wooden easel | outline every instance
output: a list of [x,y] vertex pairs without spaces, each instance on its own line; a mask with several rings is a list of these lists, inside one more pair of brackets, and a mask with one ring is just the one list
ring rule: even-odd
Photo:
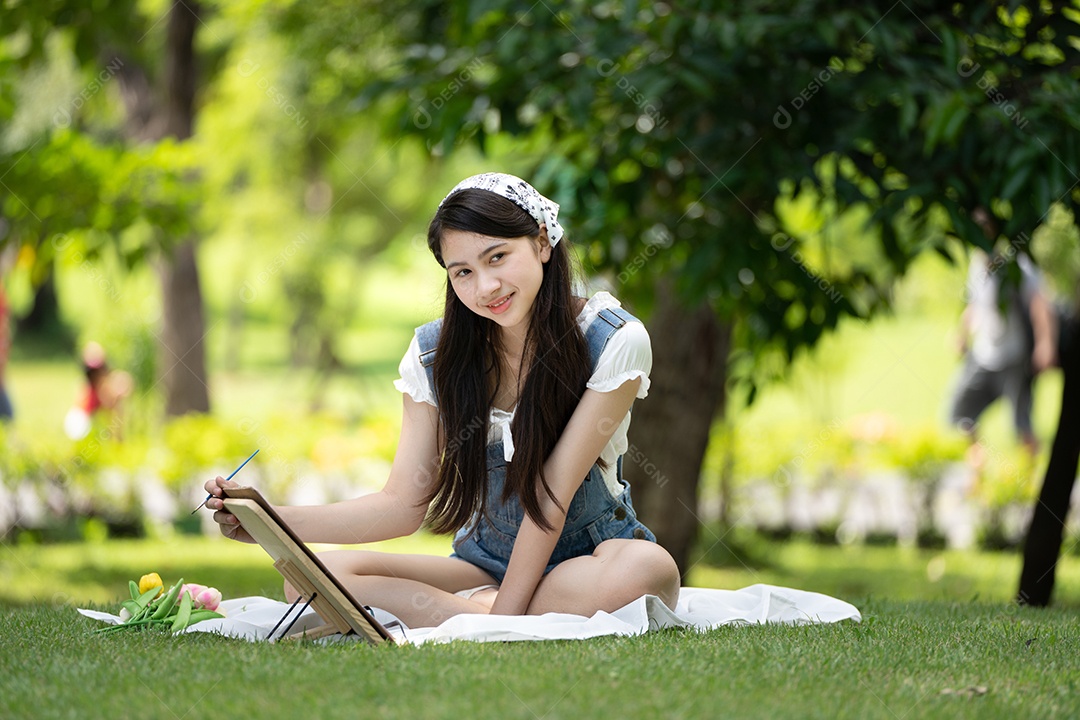
[[[287,635],[288,639],[306,638],[313,639],[336,633],[357,635],[374,644],[393,639],[389,632],[351,594],[281,519],[276,512],[253,487],[224,488],[223,501],[225,509],[236,516],[243,527],[274,560],[274,566],[298,593],[325,623],[315,628]],[[289,632],[290,624],[282,634]]]
[[347,620],[338,613],[325,597],[319,595],[319,591],[297,567],[289,559],[281,558],[274,562],[274,566],[299,594],[301,599],[307,599],[309,604],[322,619],[327,620],[324,624],[312,629],[304,630],[288,635],[284,635],[284,639],[316,639],[335,633],[348,634],[354,631]]

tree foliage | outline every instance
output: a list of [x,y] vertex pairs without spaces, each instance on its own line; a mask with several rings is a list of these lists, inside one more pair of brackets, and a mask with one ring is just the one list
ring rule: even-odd
[[57,0],[45,3],[16,3],[6,9],[0,39],[0,241],[21,247],[20,268],[32,260],[34,281],[43,282],[61,254],[94,264],[102,254],[118,257],[125,268],[142,267],[186,238],[201,237],[204,244],[224,240],[236,248],[236,264],[225,269],[237,288],[225,302],[231,319],[284,310],[298,329],[293,338],[303,362],[317,361],[309,349],[324,345],[333,365],[333,338],[353,317],[357,275],[400,231],[426,197],[415,191],[426,170],[408,143],[390,150],[378,141],[376,118],[356,113],[341,85],[360,82],[378,53],[379,31],[351,4],[327,5],[321,18],[299,14],[290,0],[201,3],[196,47],[199,82],[195,97],[198,118],[192,139],[155,138],[160,122],[165,37],[173,2],[111,3],[91,11],[85,2]]
[[[740,319],[738,342],[744,347],[779,342],[788,358],[846,315],[864,316],[887,304],[889,286],[918,253],[931,250],[950,255],[948,234],[981,248],[989,242],[970,217],[977,206],[989,209],[1009,238],[1032,233],[1055,202],[1074,204],[1080,168],[1077,12],[1074,3],[988,3],[975,7],[931,2],[851,4],[808,0],[799,2],[571,3],[525,7],[509,2],[391,4],[406,49],[379,83],[364,86],[359,97],[391,104],[397,121],[392,131],[419,134],[443,154],[467,142],[484,147],[494,132],[526,136],[547,148],[532,177],[562,202],[578,239],[588,245],[590,260],[622,281],[623,290],[647,298],[653,277],[673,274],[687,299],[708,298],[719,315]],[[841,212],[863,206],[871,222],[856,237],[833,242],[875,247],[837,272],[808,260],[816,254],[803,238],[784,236],[777,208],[808,188]]]
[[136,147],[123,141],[124,112],[116,112],[119,78],[153,58],[154,42],[131,42],[150,33],[152,21],[131,2],[111,3],[102,11],[92,11],[82,2],[17,3],[5,9],[5,22],[0,37],[0,123],[4,128],[0,142],[0,211],[8,231],[2,241],[28,248],[37,261],[37,276],[48,273],[57,251],[71,246],[90,259],[105,251],[115,251],[129,267],[142,263],[150,251],[169,247],[170,242],[191,232],[200,193],[190,179],[196,162],[190,148],[171,140]]

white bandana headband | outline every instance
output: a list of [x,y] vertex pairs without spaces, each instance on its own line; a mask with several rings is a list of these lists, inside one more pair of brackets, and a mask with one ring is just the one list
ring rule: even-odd
[[524,180],[515,176],[503,173],[484,173],[466,178],[456,185],[439,204],[440,208],[452,194],[465,189],[479,189],[492,192],[513,202],[527,212],[537,223],[546,225],[550,244],[553,247],[562,239],[564,232],[557,220],[559,205],[540,194],[537,190]]

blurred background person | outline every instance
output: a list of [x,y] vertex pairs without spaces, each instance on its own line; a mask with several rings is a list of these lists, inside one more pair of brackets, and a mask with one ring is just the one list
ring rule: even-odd
[[65,433],[73,440],[80,440],[88,435],[95,419],[100,416],[104,417],[113,437],[119,439],[122,434],[122,410],[123,400],[132,393],[133,381],[127,372],[109,369],[105,352],[101,345],[92,341],[85,346],[82,356],[82,364],[86,382],[75,404],[68,412],[64,422]]
[[[968,456],[977,483],[985,461],[985,450],[977,440],[978,419],[990,404],[1003,396],[1009,399],[1013,412],[1013,422],[1018,438],[1033,458],[1040,446],[1032,428],[1032,387],[1037,374],[1058,364],[1055,315],[1040,274],[1028,256],[1017,252],[1014,246],[1006,244],[990,254],[977,250],[972,257],[965,296],[967,304],[961,316],[959,346],[965,358],[951,403],[950,420],[967,434],[971,443]],[[996,237],[996,227],[983,212],[975,217],[989,237]]]

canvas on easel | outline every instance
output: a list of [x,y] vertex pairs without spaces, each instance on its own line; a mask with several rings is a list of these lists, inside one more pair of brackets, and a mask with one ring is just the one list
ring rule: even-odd
[[335,633],[348,634],[353,633],[374,644],[393,639],[389,632],[351,594],[328,570],[322,562],[296,535],[282,520],[275,510],[255,488],[247,487],[222,488],[224,508],[238,518],[242,526],[274,560],[274,566],[326,624],[314,629],[296,633],[288,638],[316,638]]

